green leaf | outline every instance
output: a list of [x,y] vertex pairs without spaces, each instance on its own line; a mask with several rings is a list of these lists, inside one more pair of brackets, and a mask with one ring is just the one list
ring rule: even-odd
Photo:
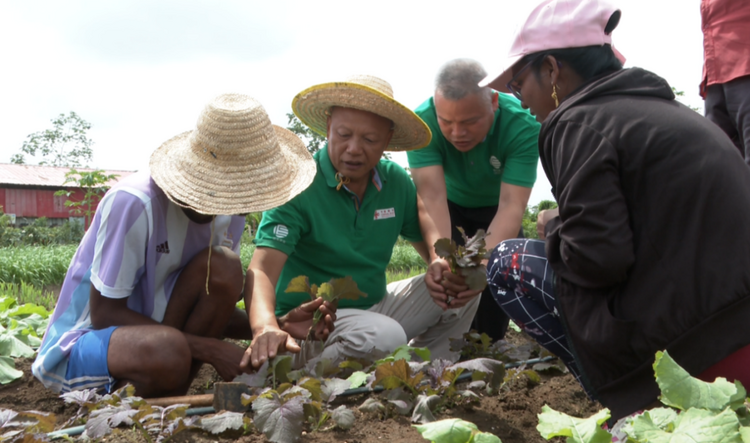
[[298,386],[303,388],[310,392],[312,399],[316,401],[324,401],[321,385],[321,381],[317,379],[309,377],[305,377],[298,382]]
[[359,387],[365,384],[369,375],[362,371],[356,371],[350,375],[347,379],[350,383],[349,389],[353,389]]
[[721,412],[692,408],[677,415],[673,422],[667,424],[664,420],[668,415],[656,416],[647,412],[637,417],[627,426],[622,429],[630,437],[638,441],[646,441],[656,443],[680,442],[703,443],[715,442],[724,443],[741,443],[740,428],[737,416],[729,407]]
[[472,443],[502,443],[499,437],[493,434],[480,432],[480,433],[475,434]]
[[310,294],[314,298],[316,295],[316,293],[312,292],[310,287],[309,280],[307,276],[299,276],[290,280],[286,289],[284,293],[297,293],[301,292]]
[[403,385],[414,389],[422,379],[424,375],[422,372],[412,376],[408,362],[402,359],[389,363],[385,363],[377,367],[375,371],[375,379],[372,386],[376,386],[381,385],[387,390],[398,388]]
[[273,375],[274,381],[274,386],[277,382],[284,383],[289,383],[288,374],[291,370],[292,366],[292,357],[289,355],[277,355],[271,363],[271,370]]
[[16,338],[12,333],[12,332],[8,330],[0,333],[0,356],[8,356],[16,358],[19,357],[30,357],[34,356],[35,352],[31,347]]
[[723,378],[718,378],[712,383],[708,383],[693,377],[676,363],[666,352],[658,351],[656,355],[656,359],[653,366],[657,381],[662,393],[660,399],[665,405],[684,410],[692,408],[700,408],[715,411],[721,411],[728,407],[735,410],[743,406],[746,395],[746,391],[739,382],[731,383]]
[[471,442],[472,436],[478,429],[473,423],[456,418],[452,418],[421,425],[414,426],[422,435],[422,437],[434,443],[467,443]]
[[343,278],[335,279],[330,282],[333,288],[334,297],[335,301],[339,299],[356,300],[362,297],[367,297],[367,294],[359,290],[358,286],[351,276],[346,276]]
[[610,409],[603,409],[594,415],[584,419],[568,416],[569,415],[556,411],[545,404],[539,416],[539,422],[537,429],[543,437],[548,440],[554,437],[568,437],[567,443],[608,443],[612,441],[612,436],[600,427],[610,416]]
[[9,310],[9,315],[15,317],[21,317],[30,315],[35,314],[44,319],[48,318],[50,316],[50,312],[45,308],[41,306],[37,305],[33,303],[25,303],[24,305],[18,306],[10,311]]
[[750,443],[750,427],[741,427],[739,431],[741,436],[741,439],[743,443]]
[[5,356],[0,356],[0,384],[6,384],[18,379],[23,376],[23,372],[15,369],[15,363],[13,359],[9,357]]

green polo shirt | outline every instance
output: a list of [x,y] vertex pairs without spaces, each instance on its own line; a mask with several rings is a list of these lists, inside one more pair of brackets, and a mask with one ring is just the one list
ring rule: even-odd
[[453,202],[462,206],[472,208],[498,205],[501,186],[500,182],[530,188],[535,184],[538,158],[538,139],[540,124],[525,110],[521,107],[520,102],[510,95],[495,92],[498,96],[499,105],[494,117],[494,121],[484,141],[479,144],[468,152],[459,152],[443,135],[438,124],[433,98],[429,98],[416,109],[415,113],[426,122],[433,134],[432,142],[425,148],[407,152],[409,167],[414,168],[441,165],[444,171],[448,199]]
[[265,212],[255,238],[256,246],[277,249],[289,255],[276,287],[276,315],[280,316],[310,299],[307,293],[284,293],[291,278],[303,275],[308,277],[311,284],[320,284],[334,278],[351,276],[367,297],[356,300],[341,300],[338,308],[352,308],[367,309],[380,301],[386,293],[386,268],[390,260],[394,245],[399,235],[410,241],[422,241],[416,203],[416,190],[411,179],[403,168],[392,161],[381,160],[374,170],[362,201],[344,187],[337,191],[336,172],[330,160],[326,146],[314,155],[317,165],[317,173],[311,185],[299,195],[284,205]]

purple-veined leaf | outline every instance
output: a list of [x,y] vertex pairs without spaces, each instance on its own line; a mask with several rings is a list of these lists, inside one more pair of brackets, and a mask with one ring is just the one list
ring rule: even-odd
[[409,415],[412,409],[413,405],[412,400],[413,398],[410,392],[408,392],[403,388],[399,388],[397,389],[393,389],[386,392],[386,397],[387,401],[395,406],[397,412],[401,415]]
[[354,413],[343,405],[342,405],[332,411],[331,412],[331,416],[337,427],[346,430],[350,429],[353,426],[355,419]]
[[443,377],[444,373],[446,369],[453,365],[453,363],[451,360],[441,359],[436,359],[431,362],[430,366],[427,370],[427,374],[429,378],[431,387],[434,389],[442,385],[445,381]]
[[450,239],[446,238],[441,238],[434,243],[434,248],[436,255],[444,259],[453,258],[453,256],[456,251],[456,243]]
[[3,428],[13,426],[12,424],[15,417],[18,416],[18,413],[12,410],[6,409],[0,409],[0,428]]
[[275,443],[287,443],[299,441],[302,431],[302,424],[304,420],[304,413],[302,404],[306,399],[300,396],[295,397],[282,404],[280,397],[275,392],[272,398],[260,397],[253,402],[252,408],[255,412],[253,421],[256,427],[271,441]]
[[130,425],[134,424],[131,417],[139,411],[136,409],[132,409],[126,406],[119,406],[117,407],[109,407],[92,411],[90,416],[85,426],[85,432],[88,437],[94,439],[100,438],[110,433],[112,429],[123,423]]
[[267,359],[262,365],[256,372],[252,373],[246,373],[239,376],[235,377],[234,382],[240,382],[245,384],[251,387],[263,387],[266,385],[268,373],[269,363]]
[[440,397],[437,395],[425,396],[427,395],[419,395],[417,398],[412,415],[411,420],[412,423],[427,423],[435,421],[435,418],[431,410],[438,405],[440,401]]
[[[196,423],[201,419],[197,416],[192,417],[179,417],[171,423],[163,430],[159,434],[156,441],[159,443],[163,442],[165,440],[170,438],[178,433],[188,429],[199,427]],[[247,418],[243,417],[243,421]]]
[[490,388],[494,391],[499,387],[505,374],[505,370],[504,363],[500,361],[486,358],[476,358],[478,359],[469,360],[457,363],[449,367],[449,369],[453,370],[461,368],[471,371],[480,372],[491,375],[490,379],[488,383]]
[[83,407],[89,405],[98,403],[102,398],[98,393],[97,395],[96,389],[83,389],[85,390],[73,391],[68,392],[60,395],[60,399],[61,397],[67,405],[73,403]]
[[236,430],[242,428],[245,423],[244,420],[244,414],[242,413],[228,411],[224,411],[211,417],[203,418],[200,421],[199,426],[203,429],[213,434],[219,434],[227,430]]

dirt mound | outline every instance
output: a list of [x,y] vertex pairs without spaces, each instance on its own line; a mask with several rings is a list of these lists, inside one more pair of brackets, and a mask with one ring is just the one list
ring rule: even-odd
[[[501,390],[497,396],[481,396],[477,405],[441,411],[436,415],[438,419],[456,417],[475,423],[481,431],[494,433],[505,443],[545,442],[536,429],[542,406],[546,404],[557,410],[580,417],[588,416],[600,409],[600,405],[587,399],[580,387],[569,374],[542,375],[540,384],[534,384],[522,378]],[[301,441],[312,443],[393,443],[425,441],[412,426],[407,417],[398,417],[382,420],[375,415],[362,413],[355,408],[365,400],[366,396],[360,395],[341,400],[353,409],[356,417],[355,426],[348,431],[332,430],[304,434]],[[32,376],[30,371],[31,359],[18,359],[15,366],[24,372],[23,378],[0,388],[0,407],[17,411],[37,410],[56,414],[61,425],[76,413],[78,407],[66,405],[55,393],[47,389]],[[185,431],[174,436],[170,441],[198,443],[239,441],[244,443],[266,441],[264,437],[258,434],[226,436],[219,437],[199,431]],[[191,387],[190,394],[203,394],[218,378],[212,367],[205,366]],[[146,440],[134,430],[121,429],[106,438],[106,442],[141,442]]]

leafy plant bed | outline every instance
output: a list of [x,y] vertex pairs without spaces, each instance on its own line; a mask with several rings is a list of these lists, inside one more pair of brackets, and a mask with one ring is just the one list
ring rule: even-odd
[[[504,443],[539,442],[545,441],[536,429],[538,421],[537,414],[542,413],[544,403],[556,410],[580,417],[588,417],[601,408],[598,404],[588,401],[580,388],[570,375],[552,372],[542,375],[539,383],[535,384],[522,377],[506,385],[496,396],[487,396],[480,393],[477,404],[443,410],[436,414],[436,419],[459,418],[475,423],[481,431],[496,434]],[[355,415],[354,427],[346,431],[332,429],[312,432],[308,428],[299,441],[322,443],[416,442],[425,441],[413,426],[408,416],[395,415],[383,420],[378,414],[362,412],[356,408],[370,397],[382,399],[379,394],[338,397],[336,405],[345,404]],[[66,405],[57,395],[43,387],[30,373],[31,359],[16,359],[16,367],[24,372],[22,379],[0,387],[0,408],[21,412],[33,410],[55,413],[59,427],[76,414],[78,407],[74,405]],[[175,435],[170,442],[266,442],[266,438],[256,431],[245,435],[229,432],[218,436],[200,430],[187,430]],[[191,387],[190,395],[203,393],[218,379],[215,371],[209,367],[204,367]],[[121,428],[104,438],[106,442],[138,442],[145,441],[137,430]],[[509,340],[514,341],[526,340],[519,333],[509,332]]]

